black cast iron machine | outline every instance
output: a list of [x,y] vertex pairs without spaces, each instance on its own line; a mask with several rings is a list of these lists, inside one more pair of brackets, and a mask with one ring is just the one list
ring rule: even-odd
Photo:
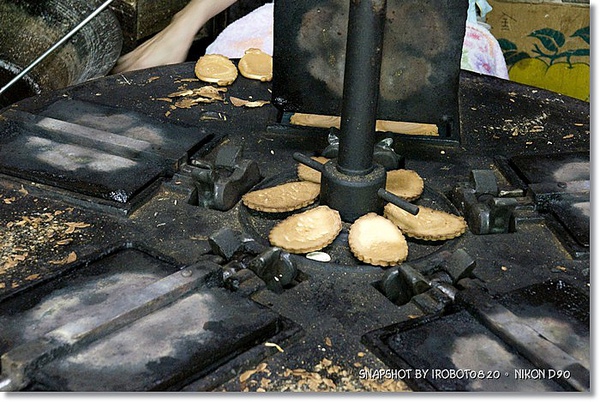
[[[0,388],[10,391],[287,390],[314,391],[324,390],[511,391],[589,391],[589,104],[557,94],[459,70],[467,0],[278,1],[275,5],[274,78],[272,84],[240,78],[228,89],[229,96],[250,99],[269,97],[275,107],[239,108],[226,101],[177,108],[167,95],[191,90],[193,63],[160,67],[96,80],[23,101],[0,111],[0,193],[5,203],[0,211],[4,255],[0,269]],[[297,179],[294,159],[321,172],[319,203],[339,211],[345,224],[339,236],[323,250],[331,261],[312,259],[269,245],[269,230],[291,214],[254,212],[240,201],[245,193]],[[416,215],[427,206],[465,217],[469,231],[452,240],[410,240],[408,260],[386,268],[360,263],[348,249],[348,228],[363,214],[381,214],[385,201]],[[426,179],[422,197],[409,203],[385,190],[386,172],[403,167],[416,170]],[[297,113],[340,116],[340,129],[304,127],[289,123]],[[425,125],[428,131],[410,135],[375,129],[378,121]],[[322,165],[311,158],[318,155],[331,159]]]

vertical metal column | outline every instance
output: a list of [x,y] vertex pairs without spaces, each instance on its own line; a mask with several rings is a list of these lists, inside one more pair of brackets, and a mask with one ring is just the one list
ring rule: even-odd
[[344,83],[338,158],[330,161],[323,166],[322,170],[320,202],[339,211],[343,221],[352,222],[361,216],[371,212],[382,213],[384,202],[378,195],[378,190],[385,187],[386,173],[382,165],[372,163],[376,137],[375,126],[378,100],[386,6],[386,0],[350,0]]
[[341,172],[350,175],[360,175],[368,173],[373,169],[373,152],[376,140],[375,135],[375,129],[381,67],[384,28],[386,13],[386,0],[350,0],[348,30],[340,132],[340,139],[338,159],[338,167]]

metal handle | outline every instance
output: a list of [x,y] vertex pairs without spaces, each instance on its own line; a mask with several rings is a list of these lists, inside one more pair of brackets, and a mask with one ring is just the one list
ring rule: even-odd
[[377,193],[379,197],[386,201],[387,201],[408,212],[413,215],[417,215],[419,211],[419,207],[415,205],[408,202],[392,193],[382,188],[380,188]]
[[309,167],[319,171],[319,172],[323,172],[324,167],[322,166],[324,165],[319,162],[314,160],[299,152],[295,152],[292,157],[297,161]]

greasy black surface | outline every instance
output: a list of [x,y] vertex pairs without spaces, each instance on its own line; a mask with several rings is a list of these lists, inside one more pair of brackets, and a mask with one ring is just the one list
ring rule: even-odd
[[[4,240],[28,226],[14,226],[24,218],[61,210],[55,218],[58,223],[83,222],[91,225],[77,229],[70,243],[57,247],[51,237],[30,249],[24,261],[0,272],[0,304],[28,298],[38,285],[59,283],[67,272],[76,271],[116,250],[136,249],[177,268],[192,264],[203,258],[214,258],[224,265],[228,262],[211,255],[208,236],[225,226],[241,232],[248,237],[262,237],[271,221],[260,223],[258,236],[247,228],[248,212],[239,204],[229,211],[221,212],[189,204],[192,187],[176,174],[171,178],[167,173],[128,216],[113,209],[98,209],[97,201],[37,182],[34,177],[25,180],[6,175],[0,176],[0,199],[5,200],[0,211],[0,230]],[[262,281],[246,270],[239,271],[240,284],[230,297],[251,300],[302,329],[293,338],[279,337],[284,352],[247,342],[240,346],[240,354],[201,374],[178,380],[175,388],[192,391],[211,389],[239,390],[250,384],[241,384],[236,376],[264,361],[272,371],[269,378],[277,385],[284,381],[283,368],[302,368],[310,371],[326,357],[357,375],[360,367],[387,368],[387,363],[370,352],[362,340],[365,334],[394,325],[408,325],[420,319],[430,320],[440,316],[449,329],[453,327],[453,309],[427,310],[412,302],[397,307],[376,288],[386,270],[360,263],[348,252],[343,235],[331,246],[343,250],[341,260],[323,264],[295,255],[300,281],[278,294],[267,289]],[[462,72],[460,84],[461,139],[428,142],[427,138],[393,136],[395,149],[406,157],[406,168],[414,170],[424,179],[429,194],[444,200],[458,182],[468,182],[471,169],[493,169],[501,189],[511,190],[528,186],[508,161],[513,157],[590,152],[589,104],[543,90],[522,86],[503,80]],[[103,105],[158,121],[196,127],[213,139],[190,156],[195,160],[210,160],[219,144],[242,145],[244,158],[257,160],[266,185],[294,173],[293,153],[318,154],[327,144],[327,131],[301,128],[287,129],[277,122],[278,111],[270,105],[255,109],[234,107],[231,103],[200,104],[189,109],[175,108],[162,98],[182,87],[193,88],[203,84],[183,80],[193,78],[193,62],[107,77],[23,101],[10,108],[40,115],[59,99]],[[473,281],[496,297],[522,288],[550,282],[568,284],[547,297],[555,299],[569,296],[571,287],[589,298],[590,256],[577,258],[566,245],[571,236],[550,225],[551,214],[537,210],[534,202],[525,192],[519,199],[523,219],[515,232],[479,236],[468,232],[456,240],[426,245],[409,239],[409,260],[415,269],[428,274],[435,270],[435,258],[462,247],[476,262]],[[251,81],[240,76],[225,95],[254,100],[271,99],[270,84]],[[78,256],[73,262],[54,264],[73,252]],[[428,332],[445,331],[430,321]],[[40,389],[53,383],[41,377]],[[112,363],[119,365],[119,356]]]

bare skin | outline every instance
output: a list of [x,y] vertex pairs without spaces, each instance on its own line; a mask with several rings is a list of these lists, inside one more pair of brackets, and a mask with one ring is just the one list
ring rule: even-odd
[[180,63],[184,61],[198,31],[213,17],[226,9],[238,0],[191,0],[186,6],[173,17],[169,25],[150,39],[139,46],[132,51],[120,57],[112,71],[113,74],[170,64]]

